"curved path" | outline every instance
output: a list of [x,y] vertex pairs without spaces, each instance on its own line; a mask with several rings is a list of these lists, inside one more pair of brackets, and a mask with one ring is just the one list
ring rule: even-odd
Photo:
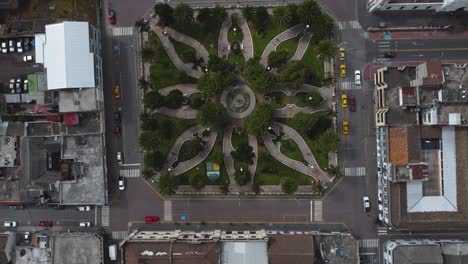
[[173,109],[165,107],[162,107],[154,111],[158,113],[171,117],[182,119],[196,119],[198,112],[198,111],[187,106],[183,106],[182,108],[177,109]]
[[264,67],[268,66],[268,55],[272,52],[276,50],[279,45],[280,44],[285,41],[296,37],[304,30],[304,25],[300,24],[286,30],[279,34],[270,41],[264,50],[261,56],[260,62]]
[[193,38],[168,27],[166,27],[163,29],[167,32],[167,36],[169,36],[175,40],[176,41],[183,43],[192,47],[196,52],[196,57],[199,58],[203,58],[204,63],[208,63],[208,59],[209,55],[208,51],[206,49],[200,42]]
[[252,177],[251,178],[251,182],[253,183],[257,166],[258,162],[258,146],[257,139],[255,135],[248,135],[248,144],[253,147],[254,159],[253,164],[248,166],[250,167],[248,169]]
[[262,136],[266,147],[272,156],[283,164],[289,167],[306,175],[313,177],[317,181],[324,183],[331,181],[331,178],[323,171],[320,168],[316,162],[314,157],[309,147],[305,141],[300,135],[299,133],[292,128],[286,125],[280,123],[274,122],[271,126],[277,135],[281,131],[285,134],[284,136],[294,141],[300,149],[304,159],[308,164],[308,166],[301,162],[290,158],[280,152],[279,147],[274,144],[272,140],[274,137],[267,131],[264,132]]
[[[179,175],[193,168],[202,162],[207,158],[213,147],[215,143],[217,135],[213,130],[210,135],[205,138],[206,143],[202,151],[198,153],[195,157],[189,160],[181,162],[174,168],[170,171],[172,175]],[[186,141],[192,140],[195,133],[200,133],[207,129],[199,125],[195,125],[186,130],[179,136],[168,154],[167,158],[161,170],[162,172],[166,172],[178,158],[181,148]]]
[[167,96],[170,92],[174,90],[178,90],[182,92],[184,95],[185,96],[189,96],[195,93],[200,93],[201,91],[197,89],[198,85],[196,84],[187,83],[183,84],[178,84],[166,87],[159,90],[159,93],[164,96]]
[[238,14],[238,19],[237,23],[241,30],[243,35],[242,46],[242,50],[245,60],[246,61],[254,57],[253,41],[250,29],[246,20],[242,15],[241,11],[237,9],[232,12]]
[[228,16],[225,21],[224,21],[220,30],[220,32],[218,40],[218,57],[226,57],[229,55],[230,51],[229,47],[228,34],[232,25],[231,13],[229,12],[228,11]]
[[303,35],[299,40],[297,48],[291,60],[297,60],[297,61],[302,59],[310,43],[312,36],[313,35],[309,32]]
[[231,154],[232,151],[234,151],[234,148],[232,144],[232,139],[233,125],[229,125],[229,126],[225,128],[224,132],[223,141],[223,148],[224,160],[227,172],[230,179],[231,185],[232,185],[236,184],[234,177],[235,173],[234,160]]
[[[181,60],[176,51],[173,44],[166,35],[163,34],[163,29],[157,25],[156,19],[152,19],[150,25],[152,30],[156,33],[159,38],[169,57],[175,66],[180,70],[185,72],[189,76],[196,79],[200,78],[203,74],[202,70],[198,67],[197,69],[193,69],[193,63],[185,63]],[[166,26],[165,30],[170,30]],[[189,45],[193,47],[193,45],[186,43],[184,43]],[[200,52],[196,48],[197,54]],[[179,33],[173,30],[170,31],[174,32]],[[204,61],[207,62],[207,59]],[[175,39],[173,35],[172,37]],[[192,39],[195,41],[197,40]]]

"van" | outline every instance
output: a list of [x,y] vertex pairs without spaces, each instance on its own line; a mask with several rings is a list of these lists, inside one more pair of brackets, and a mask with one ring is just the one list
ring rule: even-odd
[[109,258],[112,260],[116,260],[117,258],[117,248],[116,244],[113,244],[109,245]]

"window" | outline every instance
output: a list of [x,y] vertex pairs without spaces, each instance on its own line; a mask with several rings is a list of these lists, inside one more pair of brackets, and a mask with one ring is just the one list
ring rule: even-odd
[[426,9],[428,9],[432,8],[432,6],[427,6]]
[[404,6],[401,6],[399,9],[402,10],[400,9],[404,9]]
[[391,9],[391,7],[386,7],[387,10]]
[[418,8],[418,6],[415,6],[412,8],[413,10]]

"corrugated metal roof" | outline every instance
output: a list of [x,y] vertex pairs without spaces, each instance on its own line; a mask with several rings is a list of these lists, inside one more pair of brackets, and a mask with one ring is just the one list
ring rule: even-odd
[[222,242],[222,251],[221,264],[268,264],[267,251],[267,241],[247,241],[245,242]]
[[63,22],[46,26],[46,41],[44,47],[44,64],[47,74],[47,86],[49,90],[55,89],[72,88],[84,88],[95,87],[94,68],[94,55],[90,52],[89,39],[89,26],[88,22]]

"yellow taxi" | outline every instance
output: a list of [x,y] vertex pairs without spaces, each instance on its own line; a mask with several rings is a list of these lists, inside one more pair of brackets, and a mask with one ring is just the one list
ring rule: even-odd
[[346,66],[345,64],[341,64],[340,67],[340,76],[344,78],[345,76],[346,78]]
[[350,134],[349,133],[349,125],[348,121],[342,121],[342,130],[344,135]]
[[339,55],[340,61],[344,61],[345,59],[345,48],[339,48]]
[[120,99],[121,97],[121,91],[120,86],[116,85],[114,87],[114,98],[116,99]]
[[348,104],[347,94],[346,96],[346,94],[342,94],[341,97],[341,104],[342,108],[347,108]]

